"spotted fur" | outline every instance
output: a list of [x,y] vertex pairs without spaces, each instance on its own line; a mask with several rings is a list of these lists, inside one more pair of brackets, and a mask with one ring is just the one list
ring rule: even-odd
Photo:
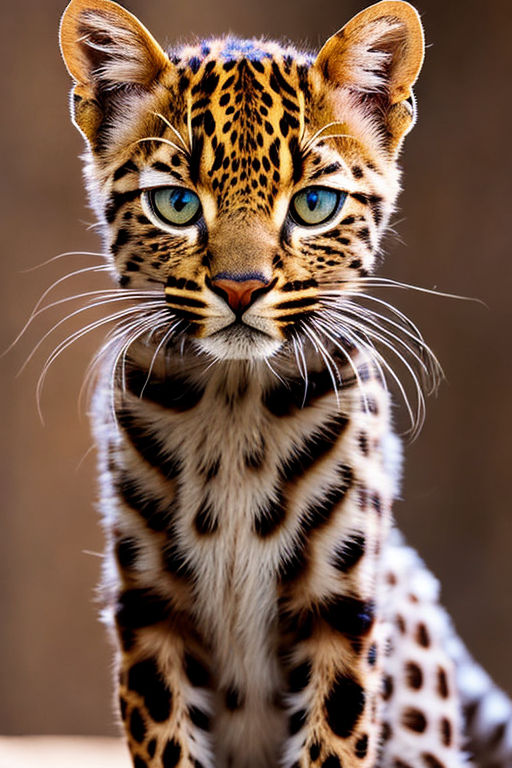
[[[87,141],[86,174],[92,203],[102,227],[109,264],[120,287],[113,300],[134,302],[113,317],[119,321],[106,343],[92,417],[100,454],[101,502],[108,542],[104,577],[105,617],[118,638],[119,708],[135,768],[375,768],[458,768],[468,763],[462,710],[466,689],[457,675],[464,659],[466,683],[474,669],[438,603],[437,583],[393,528],[391,505],[399,487],[400,447],[392,429],[385,371],[401,386],[400,378],[371,340],[402,360],[418,385],[415,365],[435,374],[435,361],[415,327],[397,313],[386,318],[356,303],[369,284],[399,188],[398,151],[416,116],[412,88],[422,63],[423,41],[420,19],[408,3],[384,1],[366,10],[328,40],[317,57],[264,40],[217,39],[165,53],[136,18],[110,0],[71,0],[61,23],[61,49],[73,80],[73,119]],[[148,189],[182,186],[199,195],[202,215],[193,225],[180,228],[157,218]],[[343,191],[343,204],[326,223],[306,228],[288,215],[296,191],[313,186]],[[510,705],[501,697],[486,755],[484,718],[469,745],[483,765],[511,765]],[[485,677],[478,692],[499,697]],[[469,718],[478,721],[478,697]]]

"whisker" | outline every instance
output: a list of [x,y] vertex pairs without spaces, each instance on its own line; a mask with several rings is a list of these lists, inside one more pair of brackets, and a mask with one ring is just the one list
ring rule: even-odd
[[175,135],[181,142],[187,154],[189,153],[189,149],[185,141],[178,130],[169,122],[165,116],[158,112],[154,112],[153,114],[161,119],[165,124]]
[[137,144],[148,142],[157,142],[165,144],[173,148],[177,151],[183,154],[187,155],[188,153],[181,147],[175,143],[167,139],[161,137],[157,137],[154,136],[142,138],[132,143]]
[[105,257],[103,253],[96,252],[76,251],[62,253],[50,258],[43,262],[34,266],[20,270],[21,274],[25,274],[30,273],[39,269],[64,257],[77,255],[84,256],[92,256],[104,258]]
[[439,291],[435,289],[428,289],[423,287],[394,280],[394,279],[375,276],[360,276],[358,280],[372,287],[382,287],[386,288],[391,287],[415,291],[441,297],[473,302],[486,306],[485,302],[477,298],[453,294]]
[[[138,319],[130,324],[118,326],[109,333],[103,345],[96,353],[90,362],[87,369],[78,399],[79,411],[81,411],[83,402],[90,401],[93,383],[98,368],[103,359],[107,357],[110,352],[110,349],[120,342],[124,343],[126,339],[126,335],[132,331],[137,329],[141,324],[146,322],[146,317]],[[169,313],[161,310],[150,314],[150,318],[151,326],[155,332],[160,328],[165,327],[169,321]]]
[[[96,306],[93,302],[74,311],[63,318],[54,325],[50,330],[46,332],[36,345],[19,370],[17,376],[21,374],[40,347],[52,332],[53,332],[65,322],[75,316]],[[141,306],[136,306],[121,311],[101,320],[95,321],[95,323],[103,324],[119,318],[131,313],[141,311]],[[142,306],[145,309],[156,307],[161,308],[161,302],[149,302]],[[86,326],[87,329],[92,326]],[[102,304],[100,302],[98,306]]]
[[139,396],[142,399],[145,390],[151,378],[152,373],[155,362],[159,352],[167,341],[171,336],[174,331],[183,321],[180,318],[175,324],[171,326],[165,334],[157,346],[153,355],[148,371],[147,375]]
[[304,392],[302,404],[303,408],[306,401],[309,383],[306,361],[305,358],[304,353],[300,339],[294,338],[292,340],[295,357],[298,369],[304,381]]
[[[0,356],[1,358],[10,351],[19,341],[26,332],[36,317],[50,309],[65,303],[92,296],[103,296],[104,302],[89,303],[82,309],[84,310],[119,300],[130,300],[150,298],[158,296],[164,297],[163,291],[141,291],[129,289],[102,289],[80,293],[57,300],[39,309],[38,308],[50,289],[48,289],[42,296],[37,303],[25,324],[13,341]],[[110,295],[111,298],[106,298]]]
[[[386,333],[391,338],[401,345],[415,358],[426,374],[428,374],[428,369],[425,363],[418,355],[405,341],[386,329],[383,328],[381,324],[368,318],[361,318],[357,312],[348,308],[346,308],[343,313],[343,318],[350,324],[356,325],[367,333],[383,343],[387,343],[384,336],[371,328],[362,325],[361,322],[365,322],[371,325],[371,326],[379,328],[382,333]],[[356,317],[357,321],[352,320],[351,314]]]
[[189,142],[189,151],[191,155],[193,148],[193,141],[192,118],[192,97],[190,93],[187,96],[187,112],[186,116],[187,120],[187,131]]
[[[360,335],[359,340],[371,348],[371,357],[378,356],[382,364],[391,376],[397,385],[407,409],[411,423],[411,435],[412,439],[417,436],[424,421],[425,415],[425,402],[424,395],[415,372],[408,362],[399,351],[394,348],[393,345],[367,329],[363,329],[356,323],[344,317],[344,323],[347,323],[365,336],[362,340]],[[416,394],[416,414],[414,414],[403,385],[399,377],[396,373],[393,368],[377,349],[370,339],[371,335],[389,349],[402,363],[408,372],[414,385]],[[320,319],[319,322],[324,323]]]
[[[367,397],[363,387],[358,368],[355,364],[351,356],[345,348],[337,341],[335,337],[325,331],[324,325],[320,326],[320,327],[325,334],[344,356],[352,370],[356,379],[358,388],[361,394],[364,404],[366,413],[369,410],[368,405]],[[348,341],[353,344],[359,352],[359,345],[349,338],[344,328],[343,333],[347,338]],[[314,324],[318,327],[318,323],[313,319]]]
[[303,327],[303,332],[309,337],[312,342],[314,347],[321,356],[325,363],[329,373],[333,386],[338,408],[340,404],[339,399],[338,384],[333,369],[336,370],[336,366],[332,358],[325,347],[314,332],[309,328]]

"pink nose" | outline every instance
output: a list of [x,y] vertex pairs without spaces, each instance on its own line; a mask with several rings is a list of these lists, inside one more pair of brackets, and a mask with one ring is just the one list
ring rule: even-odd
[[253,299],[256,290],[266,287],[267,283],[256,279],[243,281],[239,281],[228,279],[220,279],[218,280],[212,280],[212,284],[218,291],[223,293],[230,308],[235,312],[239,312],[246,309],[249,306]]

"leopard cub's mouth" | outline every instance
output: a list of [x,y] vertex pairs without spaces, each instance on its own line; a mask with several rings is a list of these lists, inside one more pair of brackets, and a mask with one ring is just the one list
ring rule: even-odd
[[282,341],[276,339],[264,330],[249,325],[240,319],[237,319],[230,324],[214,332],[210,335],[196,340],[197,345],[201,351],[205,351],[218,359],[238,359],[242,360],[263,359],[270,357],[281,347]]

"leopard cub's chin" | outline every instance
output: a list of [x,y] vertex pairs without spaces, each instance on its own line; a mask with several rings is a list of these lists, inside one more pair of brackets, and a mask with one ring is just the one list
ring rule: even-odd
[[234,324],[209,336],[198,339],[196,343],[200,350],[219,360],[259,360],[269,358],[277,352],[282,345],[283,341],[272,338],[267,334],[245,325]]

